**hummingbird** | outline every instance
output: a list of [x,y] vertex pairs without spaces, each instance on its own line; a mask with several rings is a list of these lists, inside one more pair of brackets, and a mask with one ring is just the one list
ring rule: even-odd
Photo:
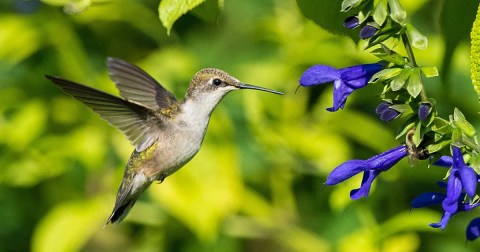
[[221,70],[213,68],[206,68],[197,72],[191,80],[183,101],[179,102],[174,95],[147,73],[137,66],[116,58],[108,57],[107,62],[107,68],[111,79],[115,84],[120,93],[120,97],[80,84],[58,77],[48,75],[44,76],[65,92],[89,107],[109,123],[122,131],[130,142],[135,148],[127,163],[122,181],[117,194],[114,208],[105,225],[119,223],[125,218],[141,194],[155,181],[162,183],[164,179],[178,170],[191,160],[200,149],[213,111],[225,95],[231,91],[241,89],[253,89],[282,95],[283,93],[269,89],[244,83]]

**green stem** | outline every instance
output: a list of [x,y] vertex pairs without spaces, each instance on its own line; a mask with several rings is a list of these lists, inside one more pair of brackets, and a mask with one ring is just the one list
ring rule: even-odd
[[410,44],[410,42],[406,33],[403,33],[401,37],[402,37],[402,41],[406,50],[410,63],[411,61],[412,67],[417,67],[416,61],[414,56],[412,48]]
[[[406,33],[403,33],[401,36],[405,49],[406,50],[409,61],[414,68],[418,66],[416,62],[412,48],[410,42]],[[421,100],[423,101],[427,101],[428,99],[427,94],[426,96],[425,88],[422,81],[421,86],[422,84],[422,89],[420,93]]]

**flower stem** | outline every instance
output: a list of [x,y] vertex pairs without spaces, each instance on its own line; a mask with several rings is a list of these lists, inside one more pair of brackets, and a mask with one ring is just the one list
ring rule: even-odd
[[403,33],[401,37],[402,37],[402,41],[406,50],[409,60],[411,63],[413,67],[417,67],[416,61],[413,53],[412,46],[411,48],[410,42],[406,33]]
[[[408,56],[409,61],[411,64],[413,68],[414,68],[418,67],[414,55],[410,42],[406,33],[404,33],[401,35],[402,41],[403,43]],[[420,93],[421,100],[423,101],[427,101],[428,99],[427,94],[426,96],[425,88],[423,84],[423,79],[421,85],[422,85],[422,89]]]

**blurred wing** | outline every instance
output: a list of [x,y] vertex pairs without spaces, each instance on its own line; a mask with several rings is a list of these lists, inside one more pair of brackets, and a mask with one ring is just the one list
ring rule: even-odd
[[107,60],[107,67],[109,71],[110,77],[115,83],[120,92],[120,95],[129,101],[145,106],[155,111],[159,111],[173,107],[178,103],[174,96],[167,90],[163,87],[147,73],[138,67],[122,60],[109,57]]
[[86,105],[108,122],[122,131],[127,137],[131,144],[135,146],[137,151],[140,152],[152,145],[158,139],[158,133],[162,125],[161,120],[153,115],[153,111],[149,109],[95,89],[53,76],[47,76],[45,77],[66,92]]

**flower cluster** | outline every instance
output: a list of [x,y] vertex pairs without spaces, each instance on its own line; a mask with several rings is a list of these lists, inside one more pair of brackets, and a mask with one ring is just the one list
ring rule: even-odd
[[[454,108],[454,113],[444,120],[435,109],[436,104],[434,99],[428,97],[424,88],[423,79],[438,76],[437,68],[417,65],[412,48],[427,49],[427,39],[412,25],[406,22],[406,13],[398,0],[379,1],[365,0],[344,0],[341,7],[344,12],[354,9],[359,12],[347,18],[343,24],[346,29],[360,28],[359,35],[365,48],[380,59],[379,63],[362,64],[339,69],[325,65],[315,65],[307,69],[298,81],[300,85],[306,87],[334,83],[333,106],[326,109],[331,112],[345,108],[346,100],[355,90],[371,84],[381,84],[384,88],[380,96],[381,100],[375,111],[379,118],[385,122],[402,118],[405,122],[399,127],[397,138],[405,136],[405,143],[385,152],[364,160],[349,160],[336,167],[328,176],[325,185],[330,186],[340,183],[362,172],[363,176],[360,188],[352,190],[350,194],[351,199],[356,200],[362,197],[368,197],[372,183],[381,173],[387,171],[402,159],[408,156],[410,160],[427,159],[435,165],[449,168],[447,183],[439,183],[445,189],[445,193],[429,192],[422,194],[413,200],[411,204],[413,208],[425,207],[440,204],[445,212],[439,222],[430,225],[435,228],[445,229],[451,217],[460,212],[470,211],[480,205],[476,195],[477,184],[480,180],[476,171],[480,171],[480,147],[478,143],[475,129],[458,109]],[[472,241],[480,236],[480,218],[475,218],[467,227],[466,237]],[[385,45],[386,40],[401,41],[406,51],[406,56],[401,55]],[[464,153],[468,159],[464,161]]]
[[417,208],[428,206],[441,203],[444,213],[439,223],[430,224],[432,227],[444,229],[452,216],[459,212],[469,211],[480,205],[480,202],[473,202],[476,192],[478,177],[477,173],[470,167],[465,164],[462,153],[459,147],[453,146],[452,148],[453,156],[443,156],[433,164],[435,165],[445,167],[451,167],[450,173],[447,184],[440,184],[447,189],[445,194],[429,192],[421,195],[412,201],[411,206]]

